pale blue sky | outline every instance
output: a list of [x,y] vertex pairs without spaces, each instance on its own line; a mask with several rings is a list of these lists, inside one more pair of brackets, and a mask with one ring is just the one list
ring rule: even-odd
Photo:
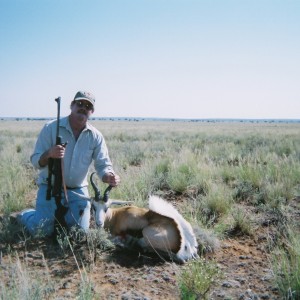
[[88,90],[96,95],[96,106],[95,117],[159,117],[182,118],[299,118],[300,106],[300,0],[105,0],[0,0],[0,67],[1,117],[56,117],[55,97],[62,96],[62,115],[69,114],[69,105],[77,90]]

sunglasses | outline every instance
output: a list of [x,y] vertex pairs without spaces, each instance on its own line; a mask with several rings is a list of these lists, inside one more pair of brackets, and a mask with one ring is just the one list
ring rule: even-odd
[[85,109],[89,110],[93,110],[93,105],[89,103],[86,103],[82,101],[76,101],[77,106],[80,108],[84,107]]

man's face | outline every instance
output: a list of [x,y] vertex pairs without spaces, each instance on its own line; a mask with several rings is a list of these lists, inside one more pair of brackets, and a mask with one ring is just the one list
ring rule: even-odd
[[94,110],[94,108],[92,104],[88,101],[84,100],[79,100],[81,101],[74,101],[76,102],[72,104],[71,109],[72,114],[83,119],[86,118],[86,120],[91,116]]

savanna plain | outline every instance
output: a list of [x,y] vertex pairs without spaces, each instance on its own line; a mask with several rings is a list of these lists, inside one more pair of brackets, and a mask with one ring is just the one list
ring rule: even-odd
[[[155,254],[144,253],[120,247],[112,243],[109,233],[94,226],[93,219],[89,233],[84,233],[76,228],[58,237],[57,243],[46,237],[32,238],[11,218],[11,214],[35,205],[37,171],[31,166],[30,157],[38,134],[46,120],[0,120],[0,299],[300,299],[300,123],[245,122],[115,121],[91,120],[92,124],[104,134],[116,172],[121,175],[122,183],[111,191],[111,197],[131,201],[137,206],[146,207],[149,194],[158,195],[172,203],[194,228],[199,245],[199,259],[181,265]],[[98,180],[102,192],[106,187]]]

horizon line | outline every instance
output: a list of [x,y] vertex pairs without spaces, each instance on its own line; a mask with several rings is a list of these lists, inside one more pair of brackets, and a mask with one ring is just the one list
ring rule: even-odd
[[[221,122],[228,121],[243,121],[272,122],[270,121],[277,122],[300,122],[300,119],[292,118],[210,118],[191,118],[169,117],[92,117],[88,119],[91,121],[96,120],[116,120],[127,121],[125,120],[134,121],[152,120],[161,121],[199,121],[197,122],[204,121],[217,121]],[[22,120],[49,120],[56,119],[56,117],[1,117],[0,115],[0,120],[17,120],[15,121]]]

